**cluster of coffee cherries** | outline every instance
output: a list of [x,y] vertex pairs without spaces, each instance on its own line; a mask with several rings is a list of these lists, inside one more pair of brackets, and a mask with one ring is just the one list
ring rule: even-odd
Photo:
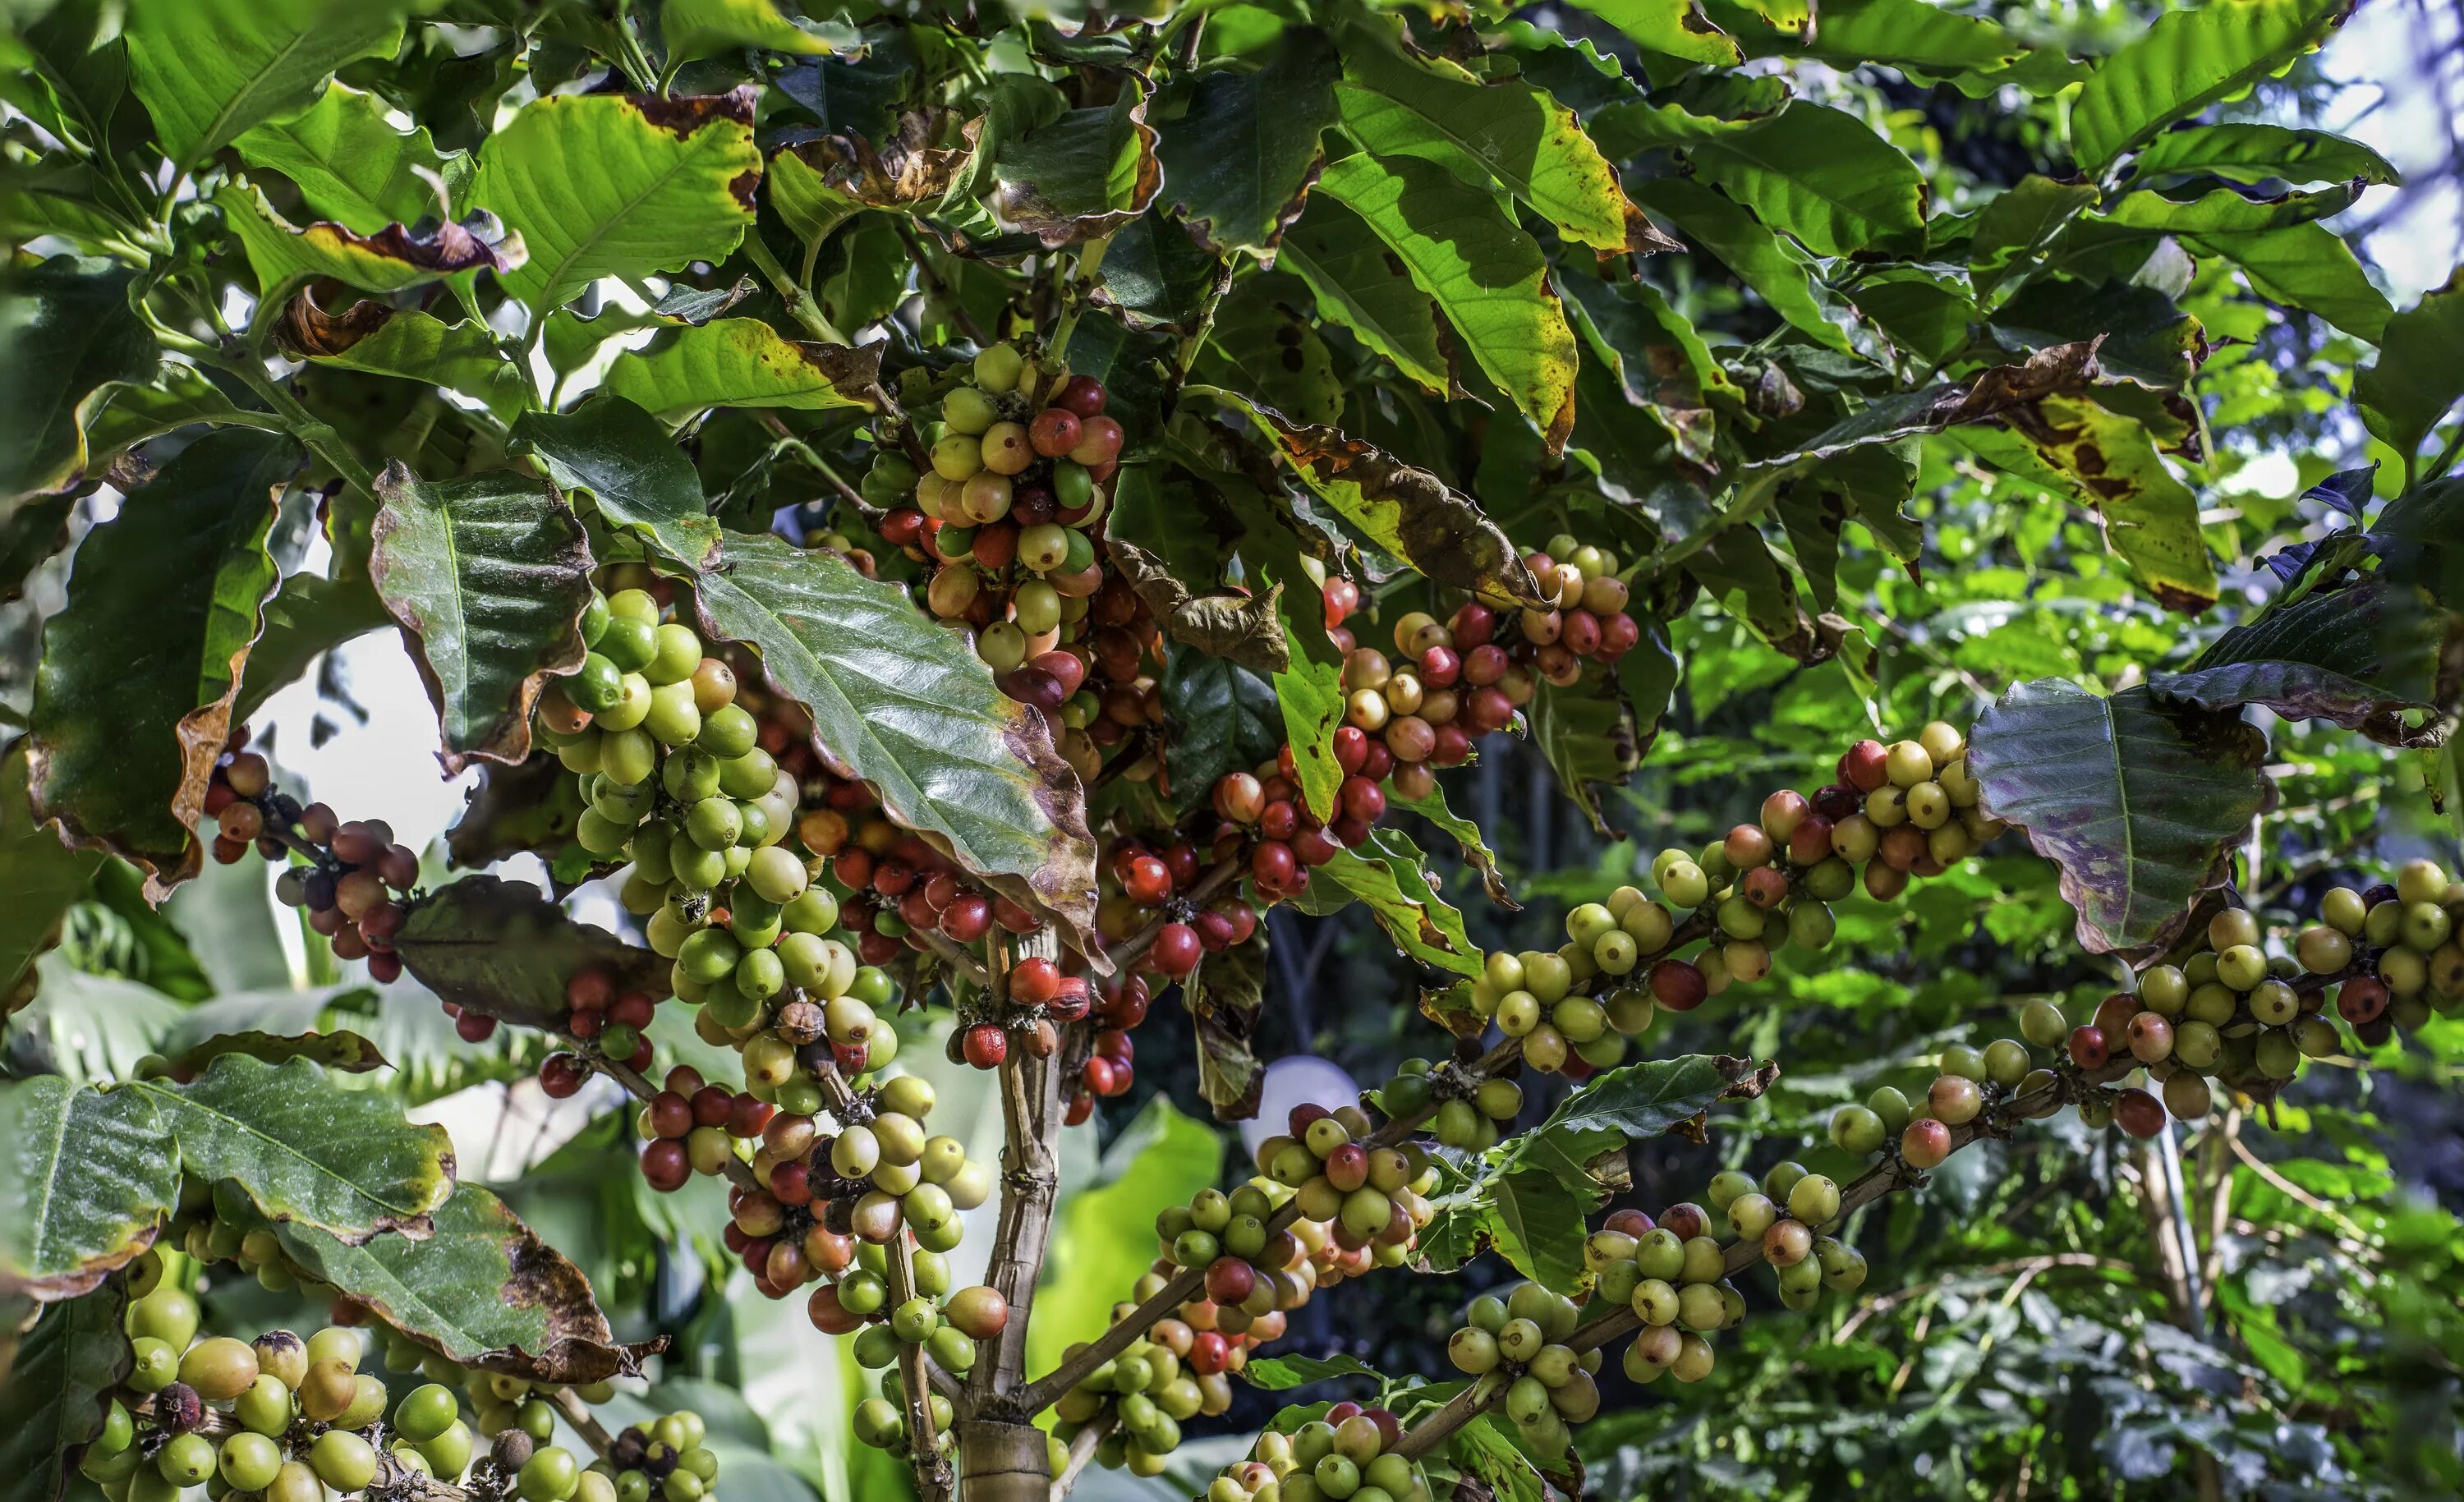
[[798,838],[808,852],[826,860],[828,874],[847,893],[838,912],[863,964],[879,967],[928,947],[925,932],[936,932],[955,943],[973,946],[995,929],[1021,935],[1038,926],[1033,915],[1010,899],[987,895],[970,882],[965,874],[920,837],[896,825],[882,808],[876,791],[868,784],[823,768],[807,780],[807,806],[797,822]]
[[972,629],[977,654],[999,674],[1005,693],[1046,713],[1065,758],[1091,769],[1099,756],[1091,727],[1110,716],[1108,706],[1086,686],[1089,654],[1059,650],[1065,631],[1083,638],[1090,601],[1106,584],[1101,558],[1102,523],[1126,433],[1106,412],[1108,394],[1102,382],[1032,359],[1011,344],[991,345],[942,378],[937,415],[919,423],[916,437],[927,456],[923,468],[897,447],[883,446],[860,485],[866,499],[887,510],[878,527],[885,540],[933,568],[924,599],[935,617]]
[[[878,1370],[876,1394],[860,1402],[852,1416],[852,1430],[862,1444],[909,1454],[914,1452],[901,1372],[895,1366],[902,1347],[920,1346],[925,1356],[947,1372],[961,1376],[973,1367],[979,1340],[997,1339],[1007,1322],[1007,1305],[996,1290],[979,1285],[951,1293],[947,1262],[937,1253],[917,1251],[911,1255],[916,1295],[878,1321],[857,1331],[852,1350],[861,1367]],[[936,1450],[949,1448],[954,1411],[947,1398],[934,1391],[926,1401]],[[887,1272],[887,1252],[867,1246],[859,1252],[859,1273],[879,1276]]]
[[1913,878],[1938,875],[2002,834],[2004,825],[1979,812],[1980,786],[1968,772],[1964,734],[1947,723],[1934,721],[1909,741],[1859,740],[1839,759],[1837,779],[1809,797],[1789,789],[1769,795],[1755,823],[1740,823],[1697,856],[1672,848],[1652,862],[1652,882],[1670,909],[1710,909],[1713,941],[1691,959],[1661,958],[1649,966],[1646,982],[1658,1005],[1686,1011],[1735,982],[1757,982],[1771,971],[1772,947],[1783,941],[1816,949],[1830,943],[1836,926],[1827,903],[1849,896],[1859,882],[1876,901],[1895,901]]
[[1418,1232],[1435,1213],[1425,1195],[1436,1186],[1436,1172],[1424,1148],[1411,1140],[1390,1146],[1373,1145],[1374,1128],[1365,1111],[1353,1104],[1329,1109],[1305,1102],[1289,1112],[1287,1132],[1266,1138],[1259,1145],[1255,1161],[1266,1179],[1292,1191],[1299,1222],[1325,1224],[1332,1245],[1347,1259],[1340,1271],[1353,1274],[1374,1266],[1396,1267],[1406,1261]]
[[[1247,875],[1259,898],[1269,903],[1306,891],[1313,870],[1332,860],[1339,851],[1359,846],[1387,810],[1386,780],[1402,790],[1405,771],[1386,745],[1351,724],[1334,730],[1331,748],[1342,775],[1333,802],[1333,818],[1320,821],[1302,795],[1291,747],[1282,746],[1274,762],[1223,775],[1210,792],[1214,811],[1222,821],[1214,838],[1211,851],[1218,860],[1247,852]],[[1202,928],[1191,936],[1202,942],[1208,937]]]
[[1482,972],[1463,990],[1471,1007],[1507,1037],[1521,1039],[1523,1062],[1545,1073],[1564,1072],[1578,1078],[1622,1061],[1630,1039],[1649,1029],[1658,1008],[1640,967],[1670,949],[1676,926],[1666,908],[1633,886],[1620,886],[1605,903],[1586,903],[1572,908],[1565,922],[1568,943],[1554,951],[1492,952],[1485,956]]
[[[566,984],[567,1012],[561,1029],[567,1037],[593,1045],[604,1056],[624,1063],[637,1072],[650,1068],[654,1052],[647,1033],[654,1019],[659,997],[636,990],[618,994],[612,977],[604,969],[593,967],[576,972]],[[577,1094],[591,1076],[591,1067],[583,1055],[568,1050],[549,1054],[538,1072],[543,1091],[553,1099],[565,1099]]]
[[[328,939],[337,959],[365,960],[371,979],[387,984],[400,976],[403,965],[391,947],[407,917],[406,900],[417,883],[420,866],[416,853],[395,841],[390,826],[381,820],[344,822],[321,801],[303,806],[273,786],[271,766],[263,754],[247,749],[251,731],[243,727],[233,731],[211,774],[203,807],[217,828],[211,854],[220,864],[235,863],[253,848],[269,860],[289,862],[296,848],[306,848],[307,864],[291,864],[276,878],[275,894],[285,904],[305,909],[310,928]],[[494,1030],[493,1018],[465,1018],[462,1033],[467,1041],[481,1041]]]
[[1562,1454],[1572,1442],[1567,1426],[1585,1422],[1597,1412],[1600,1399],[1594,1378],[1603,1361],[1597,1349],[1577,1352],[1565,1342],[1574,1335],[1582,1312],[1574,1300],[1536,1283],[1524,1281],[1501,1295],[1476,1296],[1465,1309],[1464,1321],[1449,1339],[1448,1354],[1453,1365],[1474,1379],[1484,1399],[1501,1392],[1505,1410],[1531,1448],[1545,1455]]
[[2464,886],[2434,861],[2420,859],[2400,868],[2395,881],[2362,890],[2334,887],[2321,900],[2319,924],[2303,928],[2294,944],[2294,959],[2301,971],[2311,976],[2343,977],[2336,995],[2337,1010],[2366,1047],[2384,1046],[2399,1029],[2409,1033],[2425,1026],[2432,1013],[2451,1016],[2464,1012]]
[[654,1495],[662,1502],[704,1502],[715,1495],[718,1472],[718,1455],[705,1445],[706,1426],[697,1412],[677,1409],[645,1424],[629,1426],[616,1435],[605,1455],[583,1473],[607,1475],[613,1482],[615,1502],[649,1502]]
[[1507,1073],[1474,1079],[1450,1067],[1438,1067],[1426,1058],[1407,1058],[1371,1101],[1392,1119],[1416,1118],[1435,1105],[1430,1127],[1441,1145],[1465,1152],[1482,1152],[1494,1145],[1521,1111],[1525,1096],[1520,1083]]
[[1648,1382],[1668,1371],[1686,1383],[1699,1381],[1712,1370],[1714,1357],[1705,1336],[1743,1321],[1745,1301],[1727,1275],[1727,1252],[1714,1232],[1723,1222],[1731,1241],[1751,1245],[1773,1271],[1782,1306],[1795,1311],[1811,1308],[1825,1289],[1847,1294],[1862,1286],[1868,1272],[1863,1255],[1822,1230],[1840,1214],[1841,1190],[1835,1181],[1784,1161],[1756,1181],[1743,1171],[1727,1170],[1714,1177],[1707,1193],[1712,1208],[1681,1203],[1655,1219],[1639,1210],[1617,1210],[1586,1243],[1586,1261],[1597,1278],[1598,1297],[1629,1305],[1643,1326],[1622,1361],[1623,1371],[1637,1382]]
[[1431,1491],[1418,1465],[1397,1450],[1403,1437],[1399,1422],[1390,1409],[1347,1401],[1331,1404],[1322,1415],[1304,1422],[1287,1434],[1269,1430],[1257,1437],[1248,1459],[1228,1467],[1211,1481],[1201,1502],[1429,1502]]

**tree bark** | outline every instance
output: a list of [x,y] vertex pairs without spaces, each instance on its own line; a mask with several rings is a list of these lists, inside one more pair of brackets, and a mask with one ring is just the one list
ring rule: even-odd
[[960,1502],[1049,1502],[1052,1487],[1046,1435],[1034,1426],[971,1419],[957,1425],[961,1480]]

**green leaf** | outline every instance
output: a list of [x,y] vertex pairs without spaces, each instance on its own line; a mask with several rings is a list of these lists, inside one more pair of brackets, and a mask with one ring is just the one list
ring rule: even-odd
[[1156,1252],[1155,1217],[1216,1183],[1222,1149],[1214,1130],[1177,1110],[1168,1096],[1157,1094],[1111,1143],[1092,1172],[1063,1175],[1064,1194],[1055,1210],[1051,1252],[1039,1275],[1027,1342],[1026,1372],[1037,1377],[1058,1366],[1070,1345],[1095,1339],[1111,1322],[1111,1307],[1150,1267]]
[[1727,67],[1737,66],[1744,58],[1736,43],[1706,18],[1697,0],[1572,0],[1575,8],[1598,17],[1645,51],[1698,63]]
[[1324,33],[1298,27],[1287,30],[1256,69],[1228,66],[1197,75],[1186,109],[1162,129],[1156,150],[1164,176],[1163,201],[1178,211],[1199,242],[1221,255],[1247,250],[1271,264],[1288,227],[1302,210],[1320,154],[1320,134],[1338,120],[1333,86],[1341,65]]
[[1696,181],[1669,176],[1639,185],[1635,190],[1642,205],[1671,220],[1689,241],[1728,268],[1785,321],[1825,346],[1843,352],[1851,351],[1852,340],[1842,322],[1854,320],[1854,313],[1839,306],[1818,280],[1816,264],[1800,247],[1780,237],[1744,207]]
[[129,304],[134,271],[101,260],[62,256],[0,272],[0,408],[8,411],[7,441],[0,450],[0,508],[27,493],[63,490],[92,468],[84,429],[96,398],[106,395],[114,382],[144,383],[160,362],[156,341]]
[[1528,1279],[1561,1293],[1572,1293],[1581,1285],[1585,1276],[1583,1250],[1587,1234],[1586,1216],[1606,1196],[1595,1185],[1579,1193],[1548,1168],[1523,1166],[1500,1172],[1486,1183],[1486,1228],[1500,1255]]
[[204,853],[194,835],[211,768],[224,747],[233,695],[278,571],[265,549],[280,489],[297,464],[297,452],[286,438],[225,428],[191,443],[149,484],[130,493],[118,515],[89,533],[78,548],[65,607],[46,623],[35,684],[31,767],[33,804],[40,818],[58,818],[79,843],[102,845],[144,867],[154,901],[199,869]]
[[290,333],[299,353],[319,363],[441,386],[482,401],[500,421],[512,422],[534,402],[523,368],[502,353],[495,331],[475,318],[449,324],[428,313],[368,298],[337,315],[325,316],[304,293],[290,304]]
[[2036,403],[2005,411],[2006,427],[1963,428],[1960,441],[1982,457],[2019,475],[2066,492],[2100,515],[2109,546],[2128,563],[2137,580],[2168,608],[2196,615],[2214,603],[2219,593],[2212,563],[2199,528],[2197,497],[2167,467],[2144,425],[2081,398],[2051,395]]
[[2370,432],[2403,457],[2409,476],[2424,441],[2464,394],[2464,269],[2457,270],[2443,286],[2427,294],[2418,304],[2387,319],[2377,359],[2354,378],[2353,394]]
[[111,1394],[121,1386],[133,1368],[133,1353],[122,1324],[127,1297],[124,1285],[116,1282],[100,1292],[49,1305],[19,1339],[14,1319],[9,1321],[12,1358],[0,1383],[0,1469],[11,1502],[56,1502],[67,1480],[67,1469],[102,1430]]
[[2207,344],[2201,323],[2155,288],[2129,284],[2097,283],[2041,274],[2032,279],[1992,316],[1989,332],[2006,350],[2032,351],[2103,337],[2096,351],[2101,373],[2161,390],[2179,390],[2192,380]]
[[1409,158],[1387,161],[1361,152],[1326,164],[1317,190],[1353,211],[1404,265],[1417,287],[1436,300],[1475,362],[1514,404],[1541,429],[1549,454],[1559,452],[1573,428],[1575,341],[1549,281],[1546,257],[1537,242],[1519,229],[1496,196],[1463,184],[1441,166]]
[[1347,387],[1335,373],[1331,352],[1303,311],[1275,300],[1271,289],[1300,290],[1283,278],[1252,278],[1240,282],[1219,304],[1209,337],[1209,359],[1199,374],[1242,389],[1263,404],[1305,424],[1329,424],[1341,416]]
[[1829,0],[1819,7],[1818,27],[1802,54],[1845,68],[1867,62],[1886,64],[1922,75],[1946,76],[1968,72],[1993,74],[2027,54],[2029,48],[1991,19],[1964,15],[1924,0]]
[[2224,633],[2183,672],[2149,674],[2149,686],[2159,697],[2220,710],[2256,703],[2288,719],[2324,719],[2389,745],[2421,744],[2444,735],[2433,715],[2419,730],[2406,727],[2406,711],[2427,708],[2436,692],[2435,676],[2444,631],[2441,620],[2409,588],[2373,577],[2341,589],[2315,593]]
[[2082,168],[2094,174],[2171,124],[2189,118],[2273,74],[2314,46],[2346,13],[2347,0],[2209,0],[2206,4],[2163,13],[2130,43],[2098,66],[2071,108],[2070,126],[2075,156]]
[[1767,1065],[1759,1075],[1751,1059],[1692,1055],[1631,1064],[1596,1076],[1562,1099],[1540,1125],[1515,1138],[1505,1151],[1506,1167],[1538,1166],[1578,1191],[1598,1186],[1590,1165],[1608,1152],[1620,1152],[1627,1143],[1687,1128],[1718,1101],[1733,1095],[1757,1096],[1777,1069]]
[[1059,248],[1106,234],[1142,214],[1161,189],[1164,175],[1156,158],[1157,133],[1146,120],[1150,85],[1137,74],[1123,74],[1119,96],[1111,104],[1066,111],[1053,120],[1020,134],[987,141],[992,183],[984,202],[1004,228],[1034,235],[1049,248]]
[[1176,643],[1163,681],[1164,707],[1174,729],[1171,769],[1176,806],[1184,813],[1205,805],[1217,781],[1231,772],[1245,771],[1275,755],[1285,740],[1282,711],[1272,684],[1264,676],[1224,658]]
[[1133,328],[1196,332],[1224,275],[1224,263],[1200,246],[1188,229],[1157,208],[1153,208],[1111,236],[1099,267],[1100,282],[1092,300],[1118,311]]
[[2369,536],[2381,558],[2380,573],[2385,578],[2420,587],[2450,611],[2464,611],[2464,476],[2452,475],[2399,497],[2384,508]]
[[454,776],[474,758],[512,764],[530,754],[530,715],[546,678],[580,668],[585,653],[579,619],[592,598],[592,555],[584,533],[552,485],[505,470],[432,482],[421,481],[397,459],[379,476],[370,571],[372,582],[411,646],[440,720],[445,773]]
[[1276,265],[1298,275],[1311,290],[1322,316],[1351,332],[1366,348],[1395,364],[1399,373],[1435,397],[1454,391],[1453,364],[1441,339],[1434,302],[1419,290],[1399,261],[1377,244],[1358,216],[1328,197],[1318,196],[1282,241]]
[[1923,175],[1907,158],[1851,114],[1799,99],[1763,124],[1693,143],[1686,151],[1700,178],[1749,207],[1770,228],[1793,236],[1818,255],[1847,255],[1877,245],[1911,243],[1922,236],[1929,193]]
[[754,219],[755,191],[763,163],[751,136],[754,92],[749,86],[724,96],[661,98],[612,95],[549,95],[523,107],[483,141],[470,198],[522,236],[530,260],[501,281],[510,294],[540,313],[565,303],[594,279],[678,271],[695,261],[718,262],[730,255]]
[[1364,1376],[1381,1382],[1387,1381],[1381,1373],[1350,1356],[1337,1355],[1326,1360],[1287,1355],[1269,1358],[1253,1358],[1244,1363],[1239,1375],[1251,1385],[1269,1391],[1279,1391],[1338,1377]]
[[1612,833],[1602,812],[1598,787],[1622,784],[1640,762],[1641,745],[1634,710],[1609,673],[1589,670],[1573,687],[1540,685],[1527,710],[1532,739],[1556,776],[1561,790],[1581,810],[1596,833]]
[[1425,857],[1408,837],[1392,828],[1375,830],[1355,849],[1342,850],[1313,872],[1310,888],[1294,902],[1300,909],[1321,915],[1358,900],[1400,951],[1418,963],[1467,976],[1479,974],[1485,956],[1465,935],[1461,914],[1430,885]]
[[2101,699],[2065,681],[2048,680],[2015,686],[1974,723],[1968,758],[1983,789],[1981,808],[2024,829],[2034,848],[2057,866],[2061,893],[2076,910],[2078,939],[2088,950],[2135,960],[2161,951],[2184,929],[2197,897],[2229,879],[2233,855],[2270,798],[2266,736],[2236,714],[2166,705],[2143,686]]
[[636,535],[678,566],[693,571],[717,565],[722,548],[720,528],[709,515],[697,471],[654,418],[636,404],[615,396],[602,396],[565,414],[526,413],[511,433],[515,449],[537,456],[561,490],[590,492],[603,518],[611,526]]
[[425,125],[402,132],[388,120],[385,103],[377,97],[336,80],[304,112],[253,126],[233,140],[232,146],[249,165],[277,171],[292,181],[310,211],[368,236],[391,225],[415,225],[423,219],[452,219],[450,196],[466,186],[473,164],[466,153],[438,153]]
[[2343,331],[2374,343],[2380,341],[2393,312],[2385,295],[2371,283],[2349,244],[2326,226],[2314,221],[2281,228],[2239,233],[2204,234],[2189,239],[2191,248],[2233,261],[2255,291],[2272,301],[2309,312]]
[[432,233],[417,234],[393,224],[366,236],[330,221],[297,227],[278,214],[256,186],[235,179],[227,182],[213,200],[241,242],[263,294],[275,299],[296,284],[325,276],[367,292],[388,294],[483,268],[502,275],[522,261],[521,245],[517,237],[493,246],[463,226],[447,222]]
[[1526,203],[1568,239],[1606,251],[1652,249],[1651,231],[1624,198],[1616,169],[1588,136],[1574,113],[1543,91],[1515,79],[1485,84],[1454,62],[1410,56],[1387,27],[1363,25],[1352,30],[1344,56],[1344,81],[1336,91],[1344,124],[1355,141],[1381,159],[1415,158],[1437,163],[1475,188],[1502,188]]
[[741,48],[808,55],[858,51],[862,41],[845,21],[823,22],[835,35],[825,35],[802,26],[780,11],[776,0],[666,0],[659,11],[660,36],[666,47],[671,75],[680,63]]
[[305,572],[289,577],[264,609],[265,628],[252,651],[231,717],[235,723],[245,723],[280,689],[298,680],[319,656],[359,637],[393,623],[363,574],[337,579]]
[[2062,183],[2032,173],[2009,189],[1991,199],[1975,214],[1968,248],[1971,281],[1981,295],[1995,287],[2011,270],[2031,262],[2055,242],[2061,230],[2100,199],[2094,185]]
[[2255,200],[2231,188],[2214,188],[2194,199],[2178,200],[2150,190],[2126,193],[2105,212],[2093,216],[2095,224],[2157,234],[2183,236],[2229,236],[2265,231],[2333,216],[2352,207],[2362,188],[2356,182],[2311,192],[2292,192]]
[[[2293,184],[2361,182],[2388,185],[2401,181],[2396,169],[2368,145],[2328,132],[2253,122],[2237,122],[2187,128],[2159,134],[2130,163],[2135,181],[2168,175],[2211,176],[2251,186],[2277,178]],[[1826,11],[1825,28],[1827,33],[1832,15]]]
[[813,713],[815,741],[855,775],[877,785],[887,812],[1004,896],[1055,917],[1089,943],[1094,882],[1083,792],[1041,716],[998,692],[990,670],[965,641],[925,619],[901,584],[868,579],[828,550],[802,551],[775,536],[732,541],[727,568],[696,578],[696,607],[706,635],[754,645],[771,685]]
[[165,1126],[150,1100],[136,1090],[74,1086],[58,1076],[39,1076],[17,1082],[0,1082],[0,1293],[48,1301],[82,1295],[152,1245],[161,1223],[178,1199],[180,1164],[177,1154],[166,1150]]
[[133,86],[154,120],[157,138],[176,166],[190,167],[258,123],[308,106],[337,68],[364,57],[390,57],[401,48],[404,6],[397,0],[380,0],[336,8],[319,0],[133,0],[125,30]]
[[1390,795],[1390,807],[1406,810],[1429,820],[1454,838],[1464,860],[1478,873],[1488,900],[1510,911],[1519,911],[1522,905],[1514,900],[1497,871],[1495,856],[1476,823],[1454,813],[1448,805],[1442,785],[1436,785],[1425,798],[1408,799]]
[[1217,396],[1250,416],[1311,490],[1377,544],[1431,578],[1497,600],[1537,601],[1537,588],[1514,545],[1470,498],[1447,487],[1439,477],[1326,425],[1295,422],[1269,408],[1227,391]]
[[873,406],[879,400],[880,345],[858,347],[787,340],[763,319],[729,316],[673,331],[647,349],[624,352],[609,367],[605,384],[611,394],[662,416],[675,418],[719,405],[806,410]]
[[1269,938],[1262,923],[1243,944],[1203,957],[1199,969],[1184,984],[1184,1005],[1190,1013],[1197,1041],[1199,1089],[1219,1121],[1244,1121],[1256,1118],[1266,1068],[1256,1056],[1250,1044],[1263,1006]]
[[1273,683],[1305,806],[1321,820],[1334,817],[1335,799],[1344,774],[1332,750],[1332,734],[1345,721],[1346,702],[1339,666],[1309,658],[1287,623],[1286,632],[1290,666],[1274,675]]
[[572,1011],[564,989],[574,973],[587,967],[605,969],[620,990],[640,990],[657,998],[670,993],[670,967],[649,951],[627,945],[603,929],[574,921],[532,884],[482,874],[465,877],[416,898],[396,942],[405,969],[442,1000],[516,1026],[543,1030],[559,1029]]
[[348,1030],[286,1035],[254,1030],[217,1034],[172,1056],[170,1073],[175,1077],[200,1072],[215,1058],[236,1053],[270,1063],[280,1063],[292,1058],[305,1058],[328,1070],[349,1073],[369,1073],[392,1066],[380,1050],[367,1039]]
[[96,391],[86,410],[87,469],[98,472],[120,455],[146,440],[190,425],[231,424],[275,431],[282,427],[275,414],[240,408],[194,366],[165,361],[143,385],[117,381]]
[[302,1057],[274,1065],[236,1053],[219,1057],[189,1085],[160,1078],[123,1087],[150,1097],[187,1170],[208,1181],[235,1179],[262,1213],[278,1222],[301,1224],[358,1244],[389,1231],[424,1237],[431,1228],[429,1213],[444,1202],[453,1184],[451,1142],[440,1125],[415,1125],[403,1119],[400,1105],[382,1092],[341,1088],[318,1065]]
[[549,1383],[583,1383],[639,1374],[639,1358],[616,1341],[583,1274],[484,1187],[458,1183],[432,1213],[432,1234],[421,1241],[386,1235],[357,1246],[296,1222],[273,1228],[287,1253],[305,1273],[362,1302],[388,1326],[457,1364]]
[[55,944],[68,909],[79,899],[103,857],[99,851],[71,849],[33,816],[28,797],[27,755],[21,740],[0,757],[0,1016],[11,1012],[32,996],[36,980],[35,960]]
[[868,208],[914,213],[940,200],[975,163],[973,136],[960,134],[951,111],[907,111],[897,117],[895,131],[877,143],[859,133],[830,135],[787,145],[771,155],[765,186],[769,202],[788,227],[809,247],[851,215]]

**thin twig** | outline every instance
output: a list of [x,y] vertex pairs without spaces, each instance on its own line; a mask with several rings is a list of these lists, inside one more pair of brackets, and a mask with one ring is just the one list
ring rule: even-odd
[[1108,1408],[1101,1416],[1082,1426],[1072,1438],[1068,1447],[1068,1461],[1061,1474],[1053,1480],[1050,1494],[1053,1502],[1063,1502],[1093,1458],[1101,1443],[1118,1424],[1117,1408]]

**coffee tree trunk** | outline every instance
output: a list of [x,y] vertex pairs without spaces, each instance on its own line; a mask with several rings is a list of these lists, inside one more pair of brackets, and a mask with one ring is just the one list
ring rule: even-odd
[[1052,1486],[1045,1433],[1034,1426],[971,1419],[957,1426],[959,1444],[959,1502],[1048,1502]]

